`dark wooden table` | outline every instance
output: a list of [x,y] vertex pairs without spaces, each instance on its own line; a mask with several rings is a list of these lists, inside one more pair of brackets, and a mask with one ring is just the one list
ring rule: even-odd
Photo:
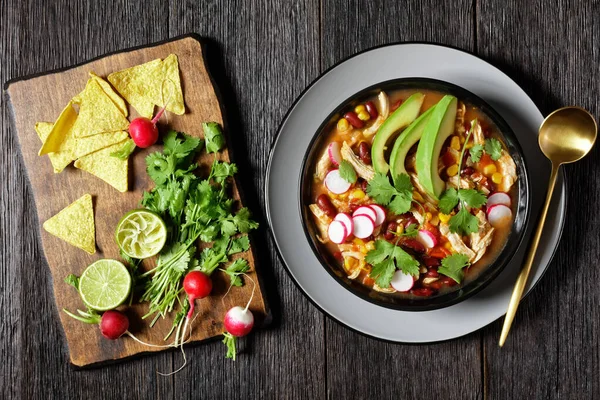
[[235,141],[233,154],[242,168],[242,186],[263,226],[258,233],[259,259],[276,321],[270,329],[255,332],[246,342],[244,352],[235,363],[224,358],[222,343],[214,342],[188,349],[189,367],[169,378],[157,376],[155,370],[168,370],[181,362],[179,353],[168,352],[94,370],[76,371],[67,363],[66,346],[51,291],[50,276],[40,246],[32,196],[23,167],[5,96],[2,100],[0,178],[0,303],[3,317],[0,326],[0,390],[2,398],[105,398],[151,399],[158,398],[247,399],[259,398],[360,399],[468,399],[475,398],[588,399],[600,398],[600,146],[587,159],[566,169],[569,188],[566,228],[558,252],[543,280],[521,306],[507,345],[501,350],[497,345],[501,321],[464,337],[444,343],[428,345],[398,345],[377,341],[353,332],[325,317],[294,286],[277,258],[265,228],[263,186],[269,148],[281,119],[302,90],[330,66],[364,48],[401,41],[431,41],[468,50],[496,65],[520,84],[545,114],[563,105],[579,104],[600,117],[600,1],[432,0],[351,2],[343,0],[267,1],[120,1],[98,0],[87,2],[5,0],[0,2],[0,81],[75,64],[115,50],[157,41],[194,31],[210,40],[210,67],[225,98],[227,116]]

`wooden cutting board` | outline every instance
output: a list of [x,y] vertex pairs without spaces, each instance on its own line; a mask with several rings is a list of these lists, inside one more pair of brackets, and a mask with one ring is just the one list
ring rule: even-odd
[[[215,121],[223,125],[223,117],[217,97],[206,66],[201,42],[193,34],[166,42],[124,51],[102,57],[78,66],[55,72],[14,80],[6,85],[23,159],[28,173],[36,204],[43,247],[53,279],[54,295],[68,344],[71,362],[77,366],[85,366],[161,350],[139,344],[129,338],[110,341],[101,336],[98,327],[82,323],[69,317],[61,311],[64,307],[72,311],[85,308],[75,289],[65,283],[64,279],[70,272],[79,276],[90,263],[102,258],[121,259],[113,235],[118,221],[124,213],[139,206],[143,192],[154,187],[145,170],[145,156],[151,152],[161,150],[162,146],[157,145],[145,150],[137,149],[130,159],[129,192],[121,193],[103,181],[88,173],[69,166],[61,174],[55,174],[47,156],[37,156],[41,143],[34,129],[35,123],[41,121],[53,122],[70,99],[84,89],[90,70],[105,78],[108,74],[158,58],[163,59],[172,53],[178,56],[186,113],[181,116],[170,114],[162,119],[161,133],[168,127],[194,136],[203,137],[201,122]],[[97,252],[91,255],[46,232],[40,225],[86,192],[93,196]],[[222,299],[230,282],[223,273],[216,271],[213,275],[214,287],[210,297],[197,301],[196,311],[200,315],[195,319],[192,341],[200,341],[221,335],[223,331],[222,319],[227,309],[235,305],[245,305],[251,295],[253,284],[246,279],[243,287],[233,287],[225,299]],[[163,338],[173,324],[171,318],[159,320],[152,329],[148,327],[148,320],[141,320],[147,309],[144,304],[124,309],[130,319],[130,331],[147,343],[164,344]],[[251,267],[249,275],[258,285],[250,307],[259,326],[271,318],[256,271],[255,258],[252,249],[242,256],[248,260]],[[213,158],[203,152],[198,164],[209,166]],[[229,153],[225,150],[218,157],[229,162]],[[240,199],[238,185],[234,183],[234,198]],[[130,106],[130,120],[137,116],[135,110]],[[227,135],[228,142],[236,140],[234,135]],[[149,268],[151,263],[146,263],[143,268]],[[19,268],[36,268],[23,265]]]

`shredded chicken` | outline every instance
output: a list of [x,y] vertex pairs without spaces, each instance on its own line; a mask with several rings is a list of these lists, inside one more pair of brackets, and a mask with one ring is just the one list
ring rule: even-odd
[[497,160],[498,170],[502,175],[502,182],[497,186],[498,191],[508,192],[517,179],[516,166],[511,156],[504,150],[502,150],[501,157]]
[[425,218],[419,211],[415,210],[411,212],[413,215],[420,225],[421,225],[425,222]]
[[386,93],[382,91],[378,94],[379,105],[378,116],[374,123],[368,128],[363,131],[364,136],[369,136],[375,134],[379,128],[387,118],[389,114],[389,99]]
[[329,225],[332,221],[330,217],[325,214],[316,204],[310,204],[309,208],[317,220],[317,226],[321,234],[316,236],[321,243],[328,243],[328,229]]
[[432,204],[437,205],[438,201],[429,195],[428,193],[425,189],[421,184],[416,174],[414,173],[409,173],[409,175],[411,179],[414,186],[417,190],[423,197],[426,201]]
[[328,153],[327,147],[317,163],[316,168],[316,175],[315,173],[316,178],[322,181],[325,177],[332,163]]
[[338,212],[346,213],[350,213],[351,211],[350,206],[348,201],[339,199],[334,197],[330,199],[332,203],[336,208]]
[[470,259],[470,262],[473,263],[477,262],[485,253],[488,247],[492,243],[493,234],[495,229],[490,225],[485,216],[485,213],[481,210],[475,215],[479,220],[478,231],[470,234],[470,245],[472,249],[475,254],[475,256]]
[[379,285],[375,284],[374,283],[373,288],[374,290],[379,292],[386,293],[393,293],[397,291],[392,287],[386,288],[381,288]]
[[455,251],[467,255],[471,259],[475,257],[475,253],[465,244],[460,236],[456,233],[451,233],[448,224],[444,223],[439,223],[439,229],[441,234],[448,239],[452,246]]
[[373,180],[375,173],[372,167],[365,164],[360,160],[352,150],[348,144],[349,143],[344,142],[341,149],[341,154],[342,158],[350,163],[353,167],[358,175],[362,178],[368,181]]
[[478,144],[483,146],[485,143],[485,139],[482,128],[480,123],[476,124],[473,130],[473,139],[475,144]]
[[[347,275],[349,279],[354,279],[358,277],[362,269],[365,264],[364,258],[364,254],[360,252],[348,251],[346,252],[342,252],[342,256],[344,257],[344,269],[348,275]],[[352,258],[358,260],[359,262],[354,264],[353,268],[347,269],[346,266],[347,264],[351,264],[346,262],[347,258]]]
[[455,125],[455,133],[462,135],[465,133],[464,123],[464,119],[466,111],[466,107],[464,103],[460,102],[458,106],[457,111]]
[[[466,177],[461,177],[460,181],[461,187],[459,188],[466,189],[471,189],[475,187],[475,186],[474,182]],[[447,187],[448,188],[452,187],[454,188],[458,188],[458,174],[448,178]]]

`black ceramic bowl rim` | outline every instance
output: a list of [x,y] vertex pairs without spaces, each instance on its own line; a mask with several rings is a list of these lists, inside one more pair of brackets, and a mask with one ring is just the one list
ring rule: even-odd
[[[361,90],[345,100],[333,110],[315,132],[304,155],[300,172],[299,187],[299,210],[304,232],[311,248],[324,269],[341,285],[355,295],[365,300],[382,307],[404,311],[426,311],[444,308],[463,301],[479,292],[498,276],[515,255],[523,240],[527,225],[530,205],[530,185],[522,150],[514,133],[507,123],[487,102],[464,88],[448,82],[429,78],[399,78],[378,83]],[[339,118],[341,110],[368,97],[375,95],[381,91],[399,90],[400,89],[427,89],[453,95],[461,101],[476,107],[496,125],[517,168],[518,204],[512,228],[504,247],[500,249],[498,257],[480,273],[478,277],[465,284],[456,285],[456,289],[433,297],[400,298],[372,290],[350,279],[338,268],[332,266],[334,262],[329,254],[324,255],[320,248],[321,244],[317,242],[313,227],[313,234],[307,223],[309,216],[308,206],[310,197],[305,177],[310,176],[307,167],[313,165],[316,150],[322,147],[316,145],[326,131],[327,126]]]

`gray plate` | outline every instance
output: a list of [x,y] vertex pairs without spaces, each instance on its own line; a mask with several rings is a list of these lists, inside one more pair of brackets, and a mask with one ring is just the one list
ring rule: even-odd
[[[304,234],[298,208],[300,170],[304,154],[313,135],[332,110],[346,99],[364,88],[386,80],[407,77],[427,77],[450,82],[463,87],[481,97],[499,112],[516,134],[524,153],[531,183],[531,222],[535,221],[544,201],[551,166],[537,146],[537,129],[544,118],[533,102],[519,86],[501,71],[484,61],[466,52],[438,45],[418,43],[406,43],[377,48],[354,56],[331,69],[309,86],[292,107],[281,125],[270,155],[265,187],[267,216],[278,251],[291,276],[308,298],[322,310],[341,323],[362,333],[378,338],[397,342],[418,343],[447,340],[467,334],[485,326],[503,315],[506,310],[514,282],[525,255],[526,247],[535,224],[529,223],[523,243],[508,266],[492,283],[478,294],[458,304],[439,310],[419,312],[398,311],[378,306],[357,297],[333,279],[316,258]],[[561,172],[533,268],[527,292],[538,282],[552,259],[563,229],[566,206],[566,186]]]

